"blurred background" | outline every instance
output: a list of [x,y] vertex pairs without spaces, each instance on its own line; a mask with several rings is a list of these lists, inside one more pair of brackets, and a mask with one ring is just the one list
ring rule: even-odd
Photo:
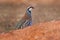
[[14,30],[15,28],[16,23],[23,17],[25,12],[26,12],[26,8],[31,5],[32,5],[36,8],[33,10],[32,11],[32,15],[33,25],[38,23],[50,21],[55,20],[60,20],[60,0],[0,0],[0,33],[3,32],[7,32],[11,30]]

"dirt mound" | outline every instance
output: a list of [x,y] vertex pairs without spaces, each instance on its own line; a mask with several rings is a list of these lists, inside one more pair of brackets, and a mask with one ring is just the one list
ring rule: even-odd
[[60,21],[50,21],[52,22],[48,22],[37,24],[33,26],[26,28],[22,30],[23,29],[19,30],[15,30],[8,33],[4,33],[0,34],[0,40],[60,40]]

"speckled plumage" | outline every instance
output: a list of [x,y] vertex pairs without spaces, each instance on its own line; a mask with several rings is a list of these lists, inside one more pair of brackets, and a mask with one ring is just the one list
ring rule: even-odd
[[29,9],[28,7],[24,16],[23,16],[21,20],[17,23],[16,28],[18,29],[22,29],[28,26],[31,26],[32,25],[32,21],[31,10],[28,10],[33,7],[29,7]]

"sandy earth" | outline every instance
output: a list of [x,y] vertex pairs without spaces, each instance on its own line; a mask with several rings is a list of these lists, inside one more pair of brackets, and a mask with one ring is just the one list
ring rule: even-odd
[[28,27],[24,29],[16,30],[11,31],[7,33],[1,33],[0,36],[0,40],[60,40],[60,21],[50,21],[52,22],[47,22],[41,23]]

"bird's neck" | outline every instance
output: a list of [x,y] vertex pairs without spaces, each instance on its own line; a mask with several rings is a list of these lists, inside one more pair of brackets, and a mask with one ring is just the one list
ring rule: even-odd
[[31,10],[27,9],[27,11],[26,12],[29,17],[31,17]]

